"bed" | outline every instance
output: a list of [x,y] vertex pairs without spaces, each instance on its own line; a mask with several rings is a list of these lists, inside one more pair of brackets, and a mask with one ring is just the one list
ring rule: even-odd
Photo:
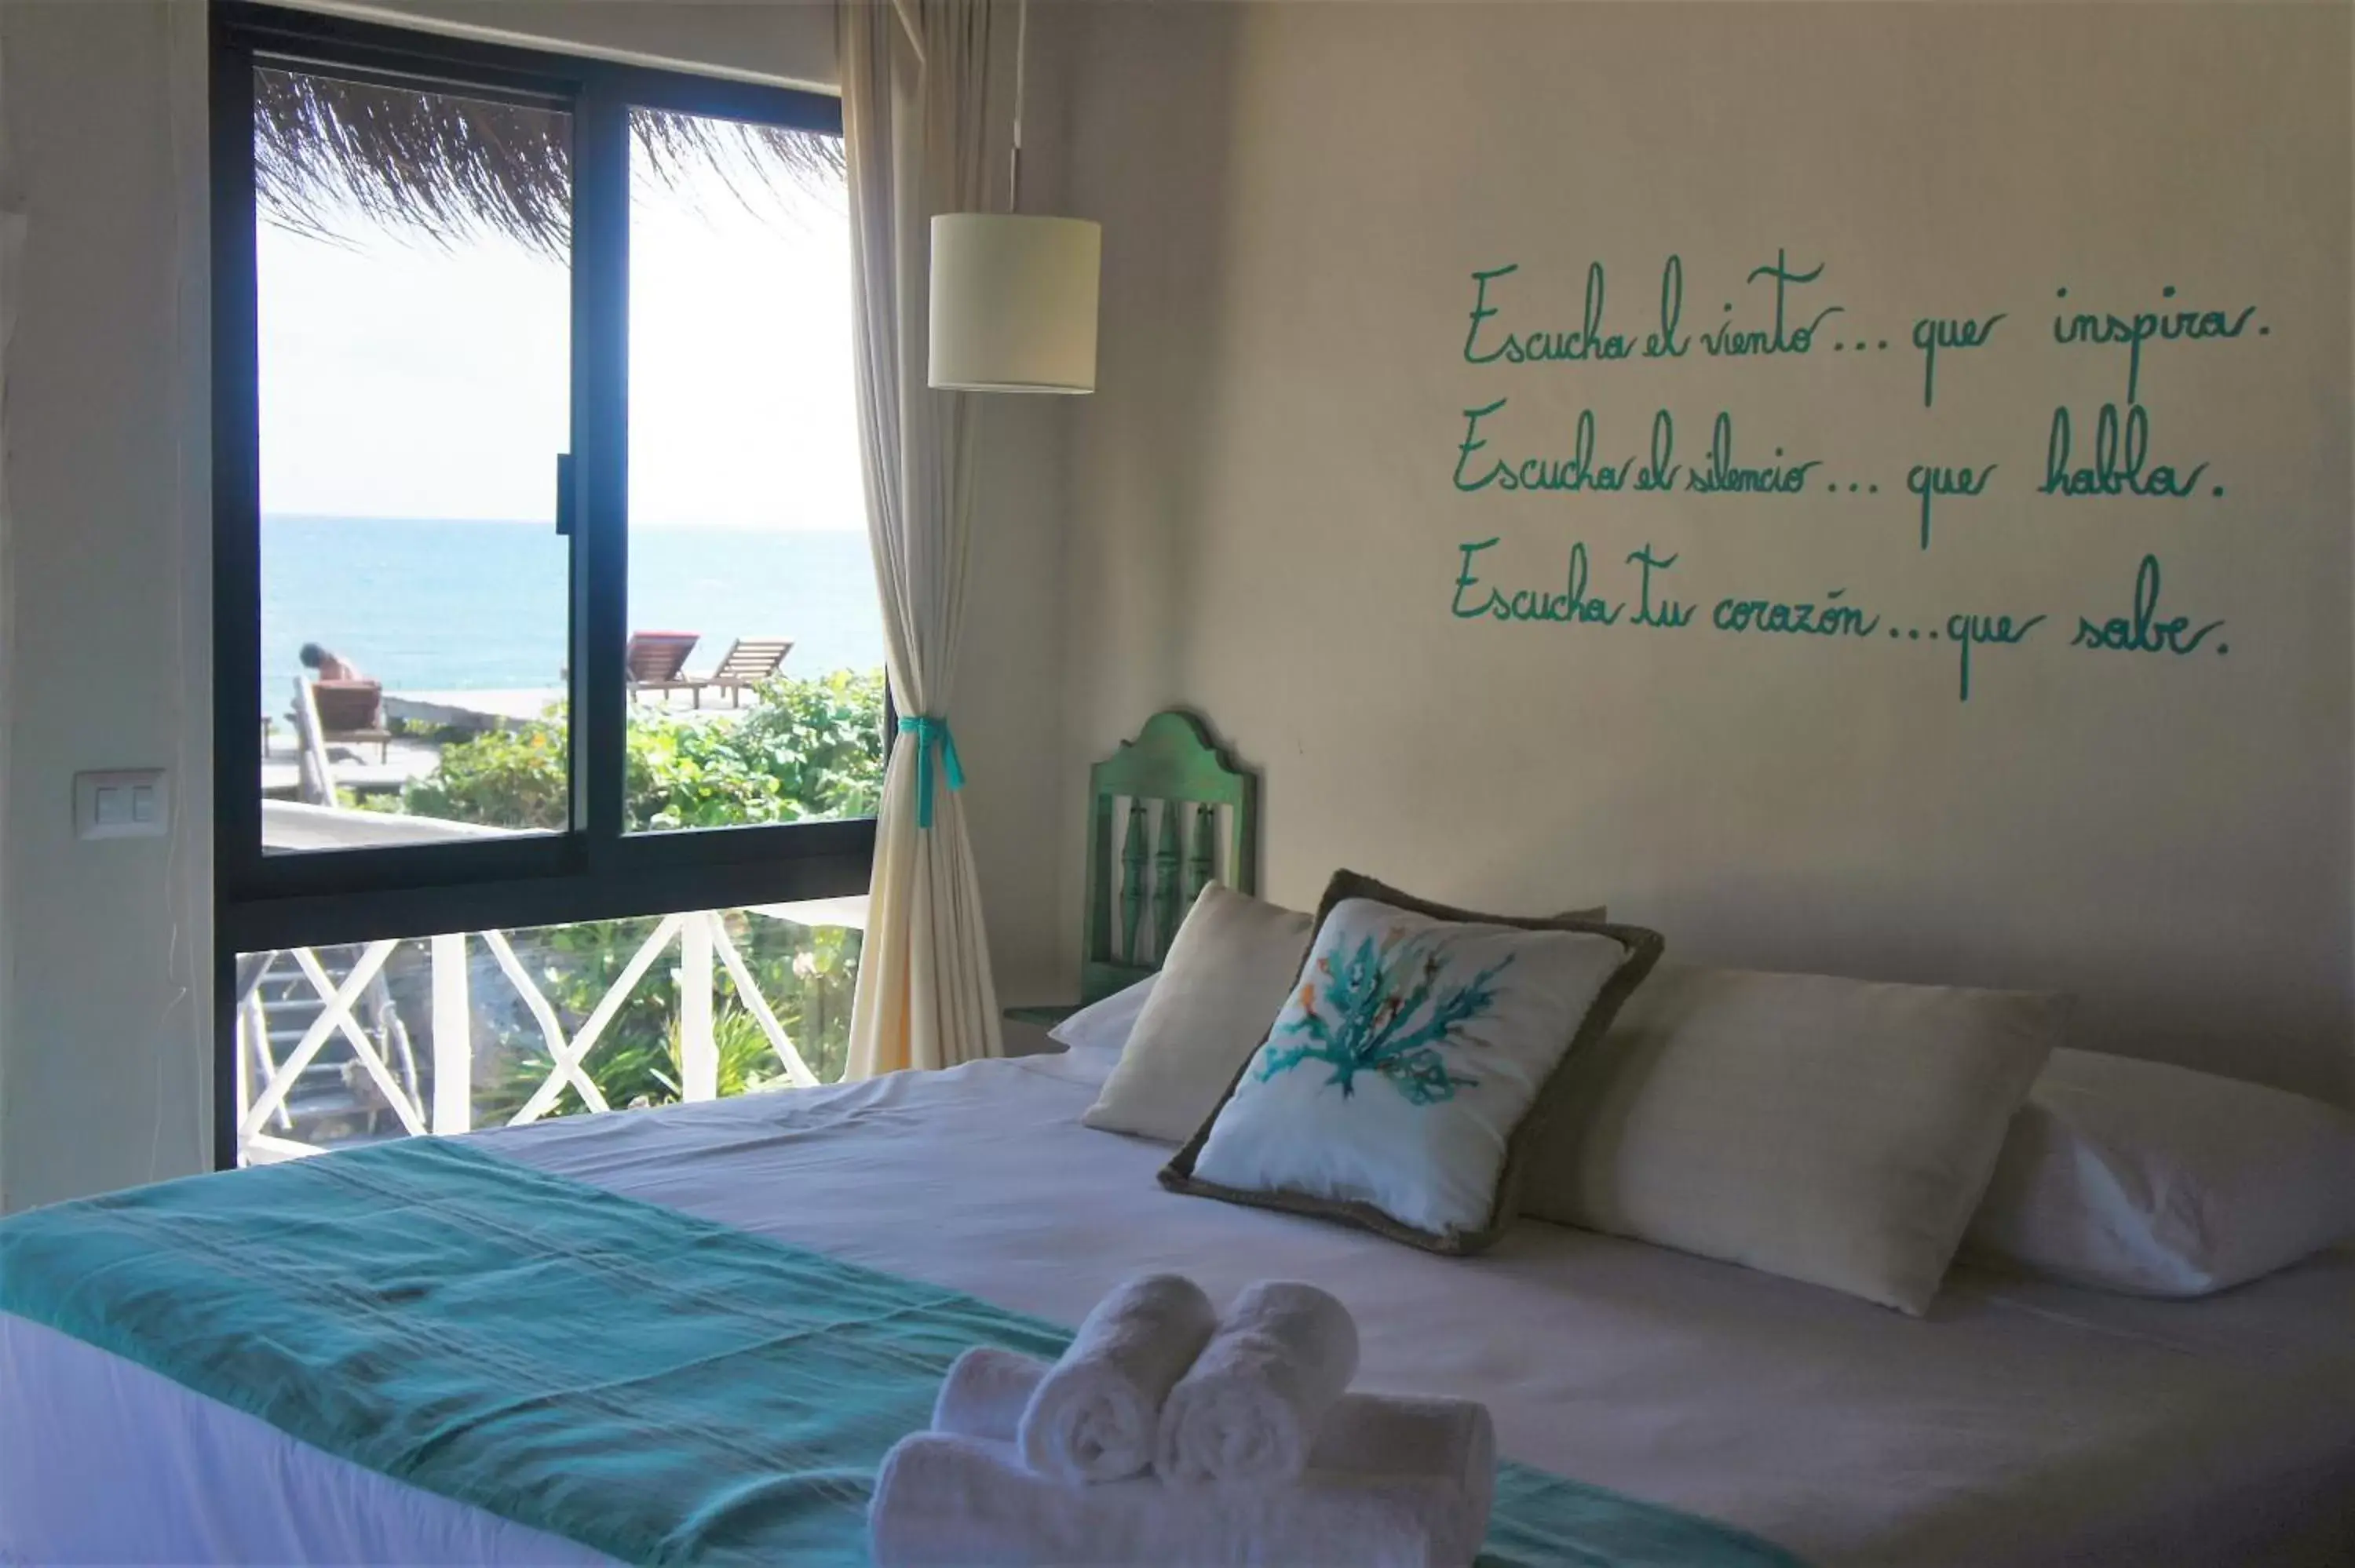
[[[1363,1325],[1363,1385],[1474,1396],[1492,1407],[1502,1453],[1533,1467],[1741,1528],[1815,1563],[2320,1563],[2355,1561],[2355,1262],[2343,1249],[2244,1289],[2191,1304],[2146,1301],[1957,1271],[1928,1319],[1915,1321],[1836,1294],[1652,1247],[1529,1221],[1477,1260],[1440,1259],[1330,1224],[1175,1196],[1153,1181],[1167,1150],[1079,1125],[1110,1061],[1080,1052],[633,1114],[554,1120],[467,1140],[500,1159],[1069,1325],[1121,1276],[1147,1266],[1186,1269],[1217,1296],[1269,1274],[1311,1278],[1339,1293]],[[0,1319],[0,1556],[10,1562],[600,1563],[597,1552],[333,1457],[127,1361],[18,1318]]]

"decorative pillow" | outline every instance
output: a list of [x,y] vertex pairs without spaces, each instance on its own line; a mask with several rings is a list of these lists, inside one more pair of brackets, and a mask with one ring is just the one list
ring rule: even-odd
[[1290,991],[1314,929],[1313,917],[1212,884],[1205,886],[1177,932],[1154,988],[1099,1098],[1081,1119],[1090,1127],[1181,1144],[1214,1112],[1242,1064],[1263,1039]]
[[2074,1284],[2130,1294],[2179,1298],[2204,1296],[2267,1274],[2355,1235],[2355,1117],[2328,1104],[2280,1090],[2158,1063],[2078,1051],[2057,1050],[2012,1123],[1988,1190],[1965,1238],[1966,1255],[2008,1263]]
[[1076,1053],[1103,1052],[1116,1055],[1124,1049],[1159,976],[1149,976],[1070,1015],[1048,1031],[1049,1038]]
[[1476,915],[1415,899],[1345,871],[1328,885],[1306,962],[1260,1048],[1250,1056],[1214,1114],[1160,1175],[1176,1191],[1347,1220],[1436,1252],[1469,1253],[1491,1244],[1508,1223],[1528,1137],[1554,1111],[1550,1088],[1565,1056],[1597,1035],[1657,958],[1663,940],[1653,931],[1565,917],[1530,919]]
[[1568,1115],[1535,1155],[1523,1210],[1536,1216],[1661,1245],[1828,1287],[1919,1316],[1934,1295],[1990,1177],[2008,1127],[2065,1028],[2069,1001],[2054,995],[1871,983],[1845,979],[1666,965],[1627,1008],[1600,1049],[1569,1065]]

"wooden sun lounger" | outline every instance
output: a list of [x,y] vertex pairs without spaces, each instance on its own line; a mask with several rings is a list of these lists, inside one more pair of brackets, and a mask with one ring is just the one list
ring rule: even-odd
[[[358,729],[330,729],[323,720],[318,695],[323,685],[333,694],[337,684],[347,688],[360,683],[315,683],[298,675],[293,682],[294,699],[292,713],[298,749],[294,794],[301,802],[331,807],[338,804],[338,788],[358,794],[398,792],[406,776],[385,768],[349,771],[339,777],[329,753],[330,745],[373,743],[379,745],[379,764],[389,761],[389,731],[378,726]],[[346,691],[340,718],[372,714],[372,709],[357,705],[359,696]],[[373,692],[376,683],[364,683]]]
[[643,631],[633,633],[626,648],[625,662],[628,684],[633,696],[644,691],[666,694],[681,689],[698,693],[698,705],[700,682],[683,676],[683,666],[699,640],[699,632]]
[[378,749],[378,763],[388,762],[391,732],[382,720],[380,683],[371,680],[349,681],[315,681],[297,676],[297,701],[289,716],[295,721],[299,740],[306,722],[323,745],[376,745]]
[[795,643],[790,639],[738,638],[714,670],[699,682],[695,705],[700,705],[701,686],[729,692],[731,706],[740,705],[741,694],[775,676]]

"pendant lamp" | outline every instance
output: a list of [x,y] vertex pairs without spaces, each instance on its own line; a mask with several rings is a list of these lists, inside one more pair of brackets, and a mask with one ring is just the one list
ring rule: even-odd
[[1027,0],[1018,6],[1016,97],[1007,212],[942,214],[932,218],[929,384],[932,388],[973,391],[1082,394],[1095,390],[1101,228],[1094,221],[1018,213],[1027,49]]

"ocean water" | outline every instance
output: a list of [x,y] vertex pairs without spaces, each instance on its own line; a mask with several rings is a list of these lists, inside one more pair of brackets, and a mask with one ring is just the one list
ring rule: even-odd
[[[304,641],[316,641],[357,663],[389,690],[461,691],[556,687],[567,662],[567,541],[545,524],[268,516],[261,524],[262,712],[282,711]],[[883,665],[884,640],[868,541],[860,532],[664,526],[637,529],[631,538],[629,625],[635,630],[697,630],[702,639],[686,666],[691,674],[710,668],[738,636],[791,637],[796,643],[783,670],[797,676]]]

